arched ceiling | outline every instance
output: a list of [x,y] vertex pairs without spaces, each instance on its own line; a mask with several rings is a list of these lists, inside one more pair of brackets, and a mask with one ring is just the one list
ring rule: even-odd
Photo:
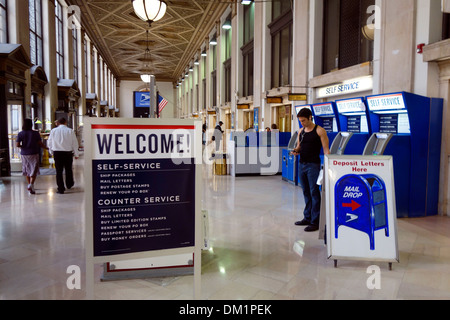
[[[146,31],[149,30],[148,41],[150,52],[150,60],[149,65],[151,73],[155,75],[157,81],[169,81],[176,82],[196,53],[224,12],[230,4],[236,0],[166,0],[167,8],[165,16],[159,21],[153,22],[150,29],[147,23],[139,19],[135,14],[130,0],[66,0],[67,4],[71,6],[78,6],[82,26],[112,71],[119,80],[139,80],[141,75],[145,70],[145,52],[147,45]],[[73,11],[69,7],[69,14]]]

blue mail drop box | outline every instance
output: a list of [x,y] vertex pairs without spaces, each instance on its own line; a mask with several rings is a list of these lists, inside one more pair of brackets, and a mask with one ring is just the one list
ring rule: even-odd
[[370,241],[370,250],[375,250],[375,231],[385,228],[385,235],[389,238],[388,213],[388,207],[386,199],[386,189],[384,181],[376,175],[346,175],[339,180],[335,187],[335,238],[338,239],[338,231],[341,226],[345,226],[368,234]]

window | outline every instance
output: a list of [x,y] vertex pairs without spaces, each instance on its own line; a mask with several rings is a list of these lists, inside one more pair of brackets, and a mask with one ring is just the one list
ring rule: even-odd
[[85,92],[88,93],[90,92],[89,73],[89,66],[90,60],[88,54],[88,44],[86,39],[84,39],[84,45],[83,43],[84,49],[84,53],[85,71]]
[[43,66],[43,50],[42,13],[42,9],[41,0],[29,0],[29,16],[30,38],[30,56],[32,64],[35,65]]
[[190,92],[189,109],[189,114],[192,114],[194,112],[195,108],[194,103],[193,105],[194,101],[194,95],[193,88],[191,88]]
[[[287,10],[279,16],[269,26],[272,38],[272,67],[271,76],[272,88],[287,86],[291,84],[291,71],[292,49],[292,38],[293,40],[292,31],[292,10]],[[281,6],[281,2],[273,2],[273,7]]]
[[273,1],[272,6],[272,21],[274,21],[285,13],[289,11],[291,11],[291,0],[279,0],[277,1]]
[[77,28],[75,24],[72,25],[72,29],[73,55],[73,67],[74,79],[78,85],[79,80],[78,75],[79,68],[78,59],[78,32]]
[[[224,33],[223,33],[225,40],[225,60],[231,58],[231,47],[232,37],[232,33],[231,29],[227,29],[229,30],[224,30]],[[231,21],[231,18],[230,19]]]
[[244,34],[243,43],[246,44],[252,40],[254,39],[254,14],[255,6],[254,2],[251,3],[253,4],[244,6]]
[[443,29],[442,36],[442,40],[450,39],[450,13],[444,13],[443,16],[443,26],[442,31]]
[[59,79],[64,79],[64,47],[63,24],[63,13],[61,4],[57,1],[55,1],[55,11],[56,33],[56,55],[57,77]]
[[244,7],[244,44],[241,48],[242,55],[243,61],[243,96],[247,97],[253,95],[253,72],[254,40],[254,2],[253,4]]
[[[201,109],[207,108],[206,107],[206,73],[207,75],[206,68],[206,57],[202,55],[200,59],[201,63],[201,67],[200,68],[201,72],[202,86],[202,98],[201,96],[202,102]],[[205,48],[205,52],[206,54],[206,50]]]
[[203,79],[202,82],[202,99],[203,97],[202,104],[202,109],[205,109],[206,107],[206,90],[207,86],[206,83],[206,79]]
[[254,76],[254,51],[253,40],[241,48],[242,53],[243,57],[243,96],[246,97],[253,95]]
[[197,112],[200,110],[199,103],[200,102],[199,99],[199,86],[200,85],[196,84],[195,91],[196,97],[195,95],[195,100],[194,111]]
[[337,69],[345,68],[373,60],[373,40],[365,38],[362,31],[368,20],[370,13],[367,12],[368,7],[375,4],[375,0],[325,0],[324,7],[324,18],[323,69],[323,73],[327,73]]
[[[230,102],[231,100],[231,50],[232,34],[231,29],[227,29],[229,30],[224,30],[225,46],[225,60],[223,64],[224,68],[224,75],[225,95],[225,102]],[[227,18],[230,22],[231,20],[231,16]]]
[[92,59],[92,64],[91,68],[92,72],[92,82],[93,84],[92,93],[97,93],[97,66],[96,61],[97,51],[95,50],[93,50]]
[[6,0],[0,0],[0,43],[6,43],[8,42],[7,21],[7,11]]
[[217,106],[217,81],[216,70],[214,70],[211,74],[211,83],[212,89],[211,87],[212,99],[212,105],[213,107]]
[[[211,62],[210,63],[212,72],[211,73],[211,97],[212,105],[213,107],[217,106],[217,84],[216,65],[217,61],[216,52],[216,47],[215,45],[211,45],[210,52],[211,56],[210,57]],[[217,38],[215,34],[213,38]]]
[[216,46],[214,45],[212,45],[210,50],[211,56],[211,70],[216,70],[216,64],[217,60],[216,53],[217,49],[216,51]]
[[225,102],[230,102],[231,100],[231,58],[230,58],[224,62],[224,76],[225,94]]

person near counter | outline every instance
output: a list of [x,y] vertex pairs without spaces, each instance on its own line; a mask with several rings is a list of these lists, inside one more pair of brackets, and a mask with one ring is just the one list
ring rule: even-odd
[[321,197],[320,188],[317,183],[321,168],[321,164],[320,153],[323,147],[325,156],[330,154],[329,145],[329,140],[325,129],[315,124],[312,119],[312,113],[310,109],[304,108],[298,114],[298,118],[303,127],[300,131],[298,136],[297,145],[293,153],[295,155],[300,155],[300,161],[299,178],[303,191],[305,202],[304,219],[294,224],[298,226],[307,226],[305,229],[306,232],[313,232],[319,229]]

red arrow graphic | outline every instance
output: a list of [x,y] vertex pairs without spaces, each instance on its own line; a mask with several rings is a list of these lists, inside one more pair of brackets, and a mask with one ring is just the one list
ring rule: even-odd
[[362,206],[356,202],[353,199],[351,203],[352,204],[347,203],[343,203],[343,207],[346,208],[351,208],[353,212],[354,211],[360,208]]

